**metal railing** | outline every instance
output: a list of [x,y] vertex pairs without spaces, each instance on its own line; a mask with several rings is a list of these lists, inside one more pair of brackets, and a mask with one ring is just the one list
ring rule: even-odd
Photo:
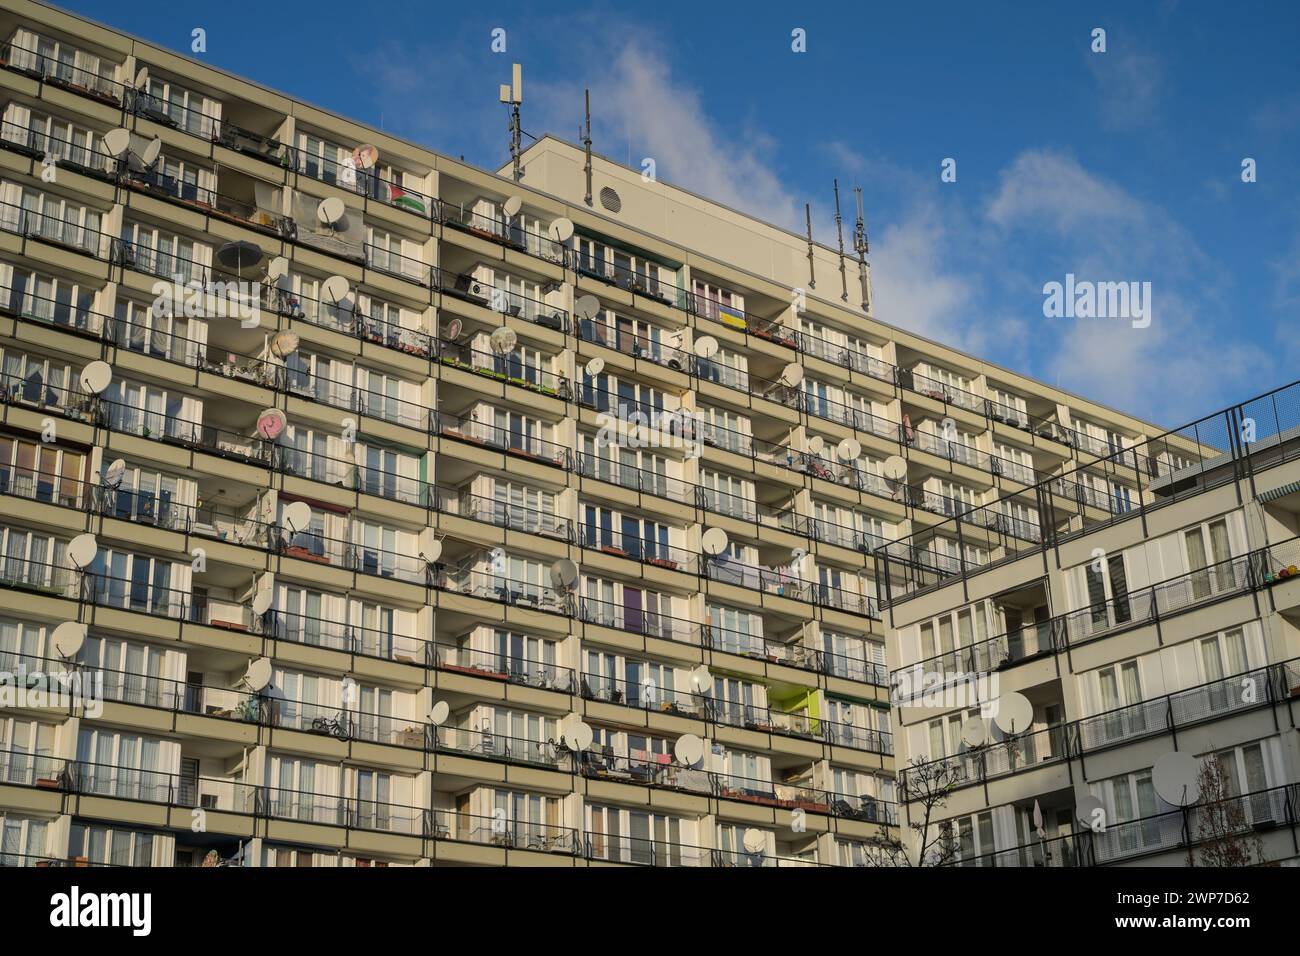
[[899,771],[900,792],[906,796],[909,792],[909,776],[919,773],[923,776],[937,765],[949,766],[954,787],[965,787],[1067,761],[1079,754],[1079,736],[1077,723],[1061,723],[1038,730],[1021,733],[982,747],[965,749],[957,755],[924,761]]
[[475,212],[462,204],[458,205],[438,198],[437,202],[437,219],[446,225],[468,233],[518,250],[536,258],[562,265],[566,264],[566,247],[548,236],[500,218]]
[[115,105],[122,104],[125,86],[109,77],[88,70],[64,59],[46,55],[12,41],[0,45],[0,61],[10,69],[27,74],[50,84]]

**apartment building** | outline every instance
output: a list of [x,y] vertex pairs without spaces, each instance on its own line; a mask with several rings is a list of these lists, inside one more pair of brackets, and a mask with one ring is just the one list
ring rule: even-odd
[[[525,152],[523,180],[476,168],[42,4],[16,0],[0,12],[0,697],[0,863],[8,865],[299,866],[558,865],[820,866],[868,863],[871,847],[902,833],[877,548],[926,532],[947,567],[990,559],[997,527],[1040,549],[1041,480],[1062,483],[1090,513],[1125,514],[1152,493],[1143,474],[1088,463],[1144,444],[1158,428],[877,321],[866,263],[595,156],[589,202],[582,150],[548,136]],[[984,538],[947,530],[953,515],[997,513]],[[54,691],[93,687],[68,703]]]
[[[1294,865],[1300,857],[1300,758],[1296,735],[1300,672],[1300,386],[1293,383],[1039,484],[1023,496],[1038,509],[1037,536],[1009,534],[1000,522],[1014,499],[1006,499],[882,547],[878,554],[892,628],[888,651],[899,721],[895,729],[904,820],[919,821],[931,807],[928,861],[966,866],[1217,865],[1233,850],[1238,863]],[[1120,473],[1141,476],[1135,496],[1120,507],[1100,507],[1083,479],[1091,471],[1104,483]],[[1020,727],[999,718],[1004,701],[1024,701]],[[944,535],[967,543],[957,557],[935,543]],[[914,860],[920,853],[920,836],[910,843]]]

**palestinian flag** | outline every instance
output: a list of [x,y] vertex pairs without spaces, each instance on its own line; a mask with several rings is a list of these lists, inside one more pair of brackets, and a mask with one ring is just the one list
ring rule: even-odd
[[421,215],[427,215],[428,211],[422,198],[416,194],[408,193],[401,187],[395,184],[388,184],[388,199],[391,204],[408,209]]

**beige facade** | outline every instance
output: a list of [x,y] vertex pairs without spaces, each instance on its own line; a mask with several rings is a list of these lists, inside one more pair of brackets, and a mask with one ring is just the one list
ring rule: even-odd
[[[801,238],[597,157],[588,207],[580,150],[548,137],[527,151],[520,185],[52,8],[20,0],[0,12],[0,418],[0,673],[0,863],[26,865],[855,865],[900,832],[894,729],[875,548],[944,526],[948,516],[1021,492],[1007,520],[1037,526],[1035,485],[1158,433],[1154,426],[886,325],[871,314],[870,273],[832,253]],[[1092,512],[1149,494],[1147,480],[1102,470]],[[71,704],[47,696],[71,672],[96,692]]]

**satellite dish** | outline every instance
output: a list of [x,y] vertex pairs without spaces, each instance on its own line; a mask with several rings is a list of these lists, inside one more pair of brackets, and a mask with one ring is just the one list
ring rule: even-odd
[[1199,762],[1189,752],[1173,751],[1163,755],[1155,761],[1152,770],[1152,783],[1157,794],[1169,805],[1184,807],[1195,803],[1200,799],[1199,770]]
[[112,368],[108,363],[101,360],[89,362],[82,370],[79,380],[82,390],[91,395],[97,395],[103,392],[109,385],[112,379]]
[[749,853],[754,854],[762,852],[766,845],[766,837],[763,832],[755,828],[748,828],[743,832],[742,842],[744,847]]
[[1039,801],[1035,799],[1033,808],[1032,817],[1034,827],[1040,838],[1044,836],[1043,825],[1043,817]]
[[149,76],[147,67],[141,67],[135,77],[134,88],[138,90],[142,90],[146,88],[148,84],[148,78]]
[[245,674],[244,680],[253,692],[260,692],[270,684],[273,674],[273,669],[271,660],[265,656],[250,662]]
[[78,571],[83,571],[94,561],[98,551],[97,539],[93,534],[85,533],[72,538],[67,547],[67,556],[69,560]]
[[576,318],[581,321],[587,321],[595,318],[601,309],[601,302],[595,295],[586,294],[577,298],[574,305],[574,313]]
[[719,349],[719,343],[714,337],[705,335],[695,340],[693,349],[696,356],[707,360],[716,355]]
[[1098,796],[1090,794],[1077,801],[1075,809],[1075,819],[1089,829],[1095,829],[1099,822],[1104,826],[1105,822],[1105,807],[1103,802]]
[[961,725],[961,739],[968,747],[975,748],[983,746],[988,740],[988,731],[984,720],[977,716],[972,716]]
[[104,485],[115,489],[119,487],[124,477],[126,469],[126,464],[124,460],[119,458],[114,460],[105,471],[102,477],[102,482]]
[[358,146],[353,150],[352,157],[354,165],[360,169],[368,170],[373,168],[377,164],[379,157],[379,150],[373,144],[363,144]]
[[815,455],[820,456],[824,450],[825,444],[824,439],[820,436],[814,436],[807,441],[808,451]]
[[322,224],[334,226],[342,219],[346,212],[345,204],[339,197],[330,196],[320,201],[317,208],[317,218]]
[[551,579],[553,589],[557,591],[566,591],[572,587],[577,579],[579,571],[577,564],[569,558],[563,558],[554,562],[551,568]]
[[257,435],[266,440],[274,441],[283,433],[287,423],[286,416],[282,410],[271,408],[263,411],[257,419],[256,428]]
[[115,159],[120,159],[129,151],[131,142],[129,130],[122,128],[116,128],[106,132],[102,138],[103,146],[106,152]]
[[57,626],[52,632],[52,644],[56,651],[66,660],[75,657],[83,646],[87,636],[88,629],[86,624],[73,621],[65,621]]
[[900,456],[894,455],[886,458],[883,463],[882,467],[882,471],[885,478],[892,481],[901,481],[906,478],[908,465],[906,460]]
[[565,243],[573,236],[575,227],[572,221],[566,218],[562,217],[553,221],[550,226],[550,235],[556,242]]
[[431,541],[427,550],[420,553],[421,558],[428,564],[433,564],[437,562],[443,553],[443,546],[441,540],[435,539]]
[[498,355],[504,355],[513,352],[518,342],[518,336],[515,330],[506,326],[502,326],[494,330],[489,337],[489,344],[492,352]]
[[140,163],[146,168],[151,167],[157,162],[162,150],[163,144],[160,138],[155,137],[146,145],[139,158]]
[[309,528],[312,518],[312,509],[308,503],[301,501],[295,501],[285,506],[283,513],[283,522],[293,534]]
[[584,367],[584,371],[585,375],[591,378],[595,378],[603,372],[605,367],[605,362],[603,358],[599,357],[594,357],[587,362]]
[[713,677],[711,673],[705,665],[700,665],[691,671],[690,678],[692,685],[698,693],[707,694],[711,692],[713,687]]
[[251,602],[251,608],[254,614],[259,617],[265,614],[270,608],[273,601],[273,592],[270,590],[260,590],[255,593]]
[[729,540],[726,530],[719,528],[708,528],[701,537],[701,547],[705,554],[712,556],[716,556],[724,552],[728,548]]
[[269,347],[271,354],[277,358],[282,360],[297,351],[300,344],[300,336],[295,332],[286,330],[277,333],[271,340]]
[[268,263],[267,270],[267,279],[273,282],[287,275],[289,263],[287,258],[282,256],[276,256]]
[[856,438],[848,437],[839,442],[836,448],[836,454],[839,459],[845,461],[855,461],[862,455],[862,447],[860,442]]
[[241,273],[260,264],[265,255],[260,246],[250,240],[241,240],[223,243],[216,252],[217,261],[226,268],[236,273]]
[[449,705],[445,700],[441,700],[434,703],[429,713],[429,722],[435,726],[442,726],[446,721],[449,715],[450,709]]
[[463,330],[463,321],[459,318],[451,318],[442,329],[440,336],[444,341],[454,341],[459,338]]
[[590,747],[594,739],[594,733],[591,727],[579,719],[570,726],[570,734],[566,735],[572,749],[579,751],[585,751]]
[[686,767],[692,767],[696,765],[702,760],[704,752],[703,742],[700,737],[693,734],[685,734],[678,738],[674,745],[674,754],[679,763]]
[[803,366],[798,363],[789,363],[783,370],[779,380],[781,384],[791,388],[796,388],[802,383],[804,376]]
[[1001,696],[995,703],[994,723],[1004,733],[1010,735],[1024,732],[1031,726],[1033,717],[1033,707],[1028,698],[1021,693],[1012,691]]
[[522,208],[523,202],[522,197],[516,195],[512,195],[505,200],[502,207],[504,214],[507,218],[512,218],[518,214]]
[[807,556],[808,552],[807,550],[800,547],[797,547],[791,550],[791,560],[793,564],[801,561]]
[[326,279],[321,285],[321,296],[332,303],[337,303],[347,298],[350,292],[350,287],[347,279],[343,276],[335,275]]

